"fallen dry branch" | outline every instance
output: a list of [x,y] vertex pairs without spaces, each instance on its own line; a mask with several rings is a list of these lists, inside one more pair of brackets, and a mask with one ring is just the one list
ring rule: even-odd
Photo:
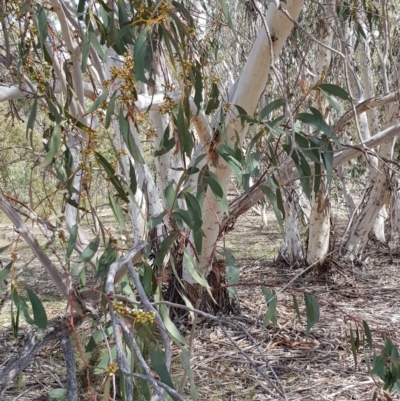
[[60,338],[63,332],[62,326],[58,324],[58,327],[49,327],[44,333],[42,330],[38,330],[31,332],[23,348],[12,358],[8,362],[0,372],[0,393],[1,399],[4,399],[4,395],[7,389],[11,384],[14,378],[15,378],[28,366],[39,350],[51,341]]

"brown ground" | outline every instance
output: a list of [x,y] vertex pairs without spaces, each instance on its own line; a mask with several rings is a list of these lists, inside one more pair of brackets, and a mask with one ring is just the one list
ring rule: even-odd
[[[260,227],[260,219],[250,212],[237,222],[237,229],[226,238],[225,245],[238,259],[241,271],[241,281],[238,289],[242,316],[230,318],[233,325],[224,327],[236,346],[232,344],[218,325],[200,318],[196,328],[191,362],[199,401],[288,400],[371,400],[375,391],[387,400],[400,400],[399,394],[392,393],[390,399],[382,396],[379,379],[368,376],[362,348],[357,352],[357,367],[349,343],[350,327],[362,326],[362,320],[366,321],[373,332],[374,347],[379,353],[383,336],[388,336],[398,347],[400,340],[400,269],[400,242],[392,247],[392,262],[387,248],[372,246],[370,258],[363,267],[336,265],[326,274],[319,274],[315,271],[303,276],[272,260],[281,241],[274,222],[266,229]],[[19,381],[9,388],[5,400],[48,400],[48,392],[52,389],[62,387],[65,379],[65,370],[59,344],[53,343],[39,353]],[[21,267],[30,272],[22,275],[52,311],[50,318],[65,313],[65,308],[54,288],[35,261],[23,267],[29,259],[29,251],[21,260]],[[9,303],[6,303],[0,315],[0,369],[17,350],[9,321]],[[266,307],[261,285],[267,286],[278,293],[278,326],[262,327]],[[320,304],[320,321],[312,329],[308,339],[305,335],[306,321],[303,294],[304,290],[314,295]],[[179,380],[182,372],[177,351],[172,375]],[[16,235],[8,227],[2,227],[0,239],[6,241]],[[303,322],[298,321],[293,307],[292,294],[297,297]],[[78,330],[80,336],[92,330],[89,323]],[[26,330],[24,326],[19,333],[21,338]],[[188,387],[186,398],[191,399]],[[190,328],[186,329],[189,338]],[[82,395],[82,400],[89,399]]]

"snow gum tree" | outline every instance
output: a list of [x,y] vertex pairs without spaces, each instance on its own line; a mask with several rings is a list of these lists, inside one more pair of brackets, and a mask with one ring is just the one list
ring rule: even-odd
[[[169,334],[183,349],[186,343],[171,321],[165,304],[155,308],[148,297],[161,301],[165,298],[212,312],[233,310],[234,291],[221,290],[226,282],[237,285],[240,274],[229,256],[223,264],[217,260],[218,240],[235,228],[236,219],[264,197],[273,207],[283,234],[283,253],[290,265],[322,263],[331,250],[331,190],[337,184],[351,207],[349,226],[341,245],[342,253],[350,259],[361,257],[374,223],[384,229],[381,210],[389,201],[393,176],[390,164],[400,126],[398,119],[398,79],[392,22],[396,15],[398,4],[337,1],[315,3],[298,0],[276,1],[117,1],[34,1],[14,0],[1,5],[2,35],[0,101],[7,103],[13,117],[26,121],[26,137],[47,191],[45,198],[35,199],[32,186],[29,199],[13,199],[2,182],[0,207],[43,266],[67,302],[79,316],[98,316],[100,294],[110,311],[121,372],[132,367],[121,344],[128,344],[138,360],[145,379],[159,396],[163,391],[141,354],[140,345],[128,328],[127,318],[146,325],[157,324],[159,334],[150,348],[151,359],[163,367],[159,374],[171,395]],[[43,328],[46,324],[45,312],[38,297],[13,279],[10,288],[15,307],[28,309],[24,296],[26,290],[35,317],[27,321]],[[350,168],[346,163],[355,158],[367,168],[364,198],[356,210],[345,177]],[[298,226],[298,199],[301,191],[310,204],[308,247],[302,244]],[[50,258],[26,223],[26,217],[42,229],[58,259]],[[145,305],[145,313],[117,302],[114,297],[120,293]],[[243,193],[228,204],[227,194],[234,176]],[[113,229],[102,215],[101,204],[111,210],[119,229]],[[132,383],[126,379],[126,399],[132,399]],[[14,262],[10,262],[1,278],[13,272]],[[128,236],[129,251],[120,238]],[[49,223],[50,215],[57,215],[56,223]],[[154,259],[155,269],[149,265],[149,258]],[[231,272],[225,279],[225,266]],[[128,210],[129,223],[123,214]],[[43,147],[36,146],[40,137]]]

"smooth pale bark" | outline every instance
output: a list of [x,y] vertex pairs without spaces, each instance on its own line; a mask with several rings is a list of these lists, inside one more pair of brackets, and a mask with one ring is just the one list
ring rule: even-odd
[[329,252],[330,236],[330,191],[325,178],[320,180],[320,187],[317,193],[313,193],[312,212],[310,216],[309,231],[309,238],[307,252],[307,262],[309,265],[318,261],[323,261]]
[[[364,90],[365,97],[372,98],[374,94],[373,85],[371,78],[372,75],[371,66],[370,47],[371,43],[370,35],[367,26],[363,25],[364,32],[366,33],[366,38],[361,37],[360,50],[359,49],[360,57],[360,61],[361,79]],[[384,206],[376,218],[372,229],[377,239],[384,242],[385,240],[385,218],[387,214]],[[366,111],[370,132],[372,136],[378,131],[377,120],[374,110],[370,109]],[[385,69],[382,73],[384,84],[384,92],[388,93],[387,76],[385,79],[386,71]],[[379,174],[375,168],[371,168],[369,173],[371,177],[371,181],[374,182],[377,174]]]
[[338,177],[341,181],[342,183],[342,190],[347,209],[348,209],[348,219],[349,217],[350,219],[353,214],[356,207],[353,199],[349,191],[345,175],[343,171],[343,165],[338,165],[337,170]]
[[[389,172],[387,166],[381,162],[379,164],[379,173],[376,174],[376,177],[370,192],[366,196],[366,202],[365,206],[353,223],[350,232],[349,237],[346,243],[345,254],[349,259],[353,259],[361,255],[367,243],[369,234],[372,229],[381,209],[385,203],[388,203],[389,199],[389,191],[390,181],[388,177]],[[382,145],[379,153],[383,157],[390,159],[392,157],[395,140],[389,142]]]
[[[370,183],[371,187],[370,193],[366,192],[366,196],[364,200],[365,206],[361,212],[354,221],[350,229],[350,233],[345,245],[345,254],[349,259],[353,259],[361,255],[367,243],[369,234],[376,224],[376,219],[379,218],[381,223],[377,232],[381,239],[385,240],[384,231],[384,223],[383,216],[379,217],[379,213],[383,206],[389,202],[389,186],[390,188],[389,168],[383,160],[388,159],[392,159],[394,147],[397,137],[396,135],[392,140],[384,143],[380,147],[379,154],[382,158],[378,165],[378,169],[374,171],[371,178],[373,178]],[[394,102],[389,105],[386,117],[386,128],[399,124],[398,118],[399,108],[398,102]],[[398,83],[398,77],[396,72],[393,77],[393,87],[397,87]],[[400,61],[400,56],[397,62],[397,71],[399,71]]]
[[[329,250],[330,236],[330,189],[328,185],[326,176],[322,175],[319,179],[320,185],[316,194],[313,190],[309,227],[309,237],[306,260],[308,264],[312,264],[318,261],[322,261],[326,257]],[[331,25],[335,17],[336,9],[336,1],[332,1],[331,3],[323,5],[324,9],[323,18],[320,22],[319,40],[328,47],[332,47],[333,35],[333,30]],[[331,51],[319,44],[318,53],[318,59],[316,67],[316,78],[314,85],[318,83],[321,78],[326,75],[331,63]],[[325,119],[329,119],[329,110],[327,101],[321,93],[317,92],[315,100],[318,109]]]
[[[236,83],[231,103],[242,107],[249,115],[253,114],[267,82],[271,65],[279,54],[291,31],[293,26],[292,22],[274,5],[270,4],[266,15],[265,22],[269,32],[266,31],[266,26],[262,24],[260,31],[251,51],[247,61]],[[203,224],[202,228],[205,235],[200,258],[200,266],[207,273],[211,265],[223,218],[221,206],[212,192],[208,189],[203,209]],[[235,143],[237,139],[237,133],[239,133],[239,145],[241,145],[247,130],[242,128],[240,119],[235,118],[234,113],[229,113],[225,123],[227,139]],[[226,194],[229,185],[231,170],[225,162],[219,158],[218,164],[211,169],[218,178]],[[286,6],[288,12],[295,21],[299,15],[304,2],[300,0],[288,0]]]

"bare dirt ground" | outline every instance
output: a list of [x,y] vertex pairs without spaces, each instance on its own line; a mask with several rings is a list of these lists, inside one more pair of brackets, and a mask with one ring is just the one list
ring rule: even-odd
[[[393,245],[390,254],[388,249],[371,244],[369,260],[359,267],[333,265],[326,274],[313,271],[301,276],[298,270],[291,270],[274,260],[280,240],[276,222],[271,221],[269,228],[261,228],[259,217],[250,212],[238,220],[236,230],[226,237],[224,246],[238,258],[241,273],[238,291],[242,316],[229,317],[231,325],[224,326],[225,332],[215,323],[199,318],[192,347],[191,363],[199,401],[296,400],[371,400],[375,390],[384,400],[400,400],[399,394],[383,395],[379,380],[368,375],[362,348],[357,352],[357,366],[350,345],[350,328],[354,331],[357,325],[362,330],[362,320],[366,321],[371,329],[375,348],[378,353],[383,344],[383,338],[389,337],[398,348],[400,341],[400,242]],[[65,367],[59,344],[54,342],[40,351],[21,377],[7,390],[5,400],[50,400],[48,394],[51,389],[63,387],[65,379]],[[50,319],[65,314],[65,306],[55,288],[34,260],[27,264],[32,259],[27,248],[21,259],[21,267],[26,271],[22,276],[51,310]],[[7,300],[0,314],[0,370],[18,350],[18,344],[12,334],[9,311],[10,304]],[[267,308],[261,289],[262,284],[278,293],[277,326],[263,327],[262,322]],[[306,317],[303,292],[311,293],[320,304],[320,319],[306,339]],[[0,239],[6,242],[14,237],[11,227],[1,227]],[[183,374],[176,349],[173,376],[179,378]],[[88,323],[78,329],[79,339],[95,329]],[[301,318],[300,323],[293,306],[293,294],[298,300]],[[98,376],[92,382],[97,390],[102,388],[102,378]],[[19,341],[23,340],[28,328],[23,324],[19,334]],[[80,384],[85,385],[84,369],[80,366]],[[191,399],[188,385],[184,397]],[[83,391],[81,400],[91,399]],[[185,331],[189,338],[190,332],[189,326]],[[372,354],[367,346],[366,356]],[[6,289],[2,285],[0,295]],[[227,336],[234,340],[234,346]]]

